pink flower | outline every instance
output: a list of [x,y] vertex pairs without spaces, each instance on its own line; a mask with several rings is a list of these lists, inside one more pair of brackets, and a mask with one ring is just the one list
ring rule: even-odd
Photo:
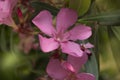
[[3,24],[10,25],[10,27],[13,23],[12,15],[12,11],[18,0],[0,0],[0,24]]
[[83,25],[80,25],[82,24],[76,26],[72,29],[68,31],[68,27],[69,29],[77,20],[77,13],[73,10],[66,8],[62,8],[59,12],[56,18],[56,27],[53,26],[52,21],[52,16],[50,12],[46,10],[43,11],[38,14],[32,21],[40,30],[48,36],[50,37],[48,38],[44,37],[41,35],[39,35],[39,39],[41,48],[43,52],[49,52],[54,50],[60,47],[63,53],[64,53],[74,56],[79,57],[83,55],[83,51],[81,50],[80,49],[78,44],[72,41],[80,40],[84,40],[90,37],[92,33],[91,30],[91,28],[87,26]]
[[85,64],[88,59],[88,58],[87,54],[83,54],[83,56],[81,57],[74,57],[70,55],[68,57],[67,61],[61,61],[58,59],[53,59],[55,58],[50,59],[50,60],[47,67],[47,72],[50,77],[56,80],[95,80],[95,79],[94,75],[93,75],[89,73],[79,73],[79,71],[82,67],[84,63]]

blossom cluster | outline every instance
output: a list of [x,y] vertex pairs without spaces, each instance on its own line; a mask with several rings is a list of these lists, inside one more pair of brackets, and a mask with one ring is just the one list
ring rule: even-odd
[[[38,34],[40,49],[45,53],[51,53],[50,59],[47,66],[46,71],[49,76],[55,80],[95,80],[95,76],[93,74],[82,72],[80,70],[88,60],[89,54],[91,54],[89,48],[93,48],[94,47],[92,44],[88,43],[77,43],[78,40],[83,41],[89,38],[92,34],[92,32],[91,27],[87,26],[83,24],[75,24],[77,20],[78,16],[76,12],[76,11],[73,10],[68,8],[61,8],[56,18],[55,17],[53,21],[53,17],[52,15],[49,11],[45,10],[41,11],[32,21],[42,33],[43,34]],[[16,26],[12,17],[13,9],[15,6],[17,2],[17,0],[0,0],[0,24],[5,24],[9,26]],[[24,24],[21,21],[21,25],[17,25],[19,26],[19,29],[16,31],[20,33],[19,34],[21,41],[20,43],[24,45],[23,49],[27,54],[29,51],[33,46],[34,39],[33,35],[29,34],[26,35],[25,33],[28,32],[33,32],[33,31],[30,26],[31,26],[28,22]],[[19,11],[18,16],[21,17],[22,15],[22,14],[19,9]],[[22,24],[22,28],[21,26]],[[28,27],[29,25],[29,29]]]
[[[54,50],[52,57],[51,57],[47,67],[47,72],[49,76],[56,80],[95,80],[95,78],[92,74],[86,73],[79,73],[80,68],[86,63],[88,59],[88,55],[86,54],[90,54],[90,52],[88,48],[92,48],[93,46],[93,45],[89,43],[85,44],[79,44],[75,42],[78,40],[82,40],[82,41],[87,39],[91,36],[92,32],[90,27],[82,24],[79,24],[70,29],[69,28],[74,25],[74,24],[77,20],[78,17],[76,12],[74,10],[66,8],[62,8],[59,12],[56,18],[56,27],[52,24],[54,24],[52,20],[52,16],[50,12],[46,10],[40,12],[32,21],[45,35],[44,36],[40,34],[38,35],[39,39],[40,46],[42,51],[46,53],[50,52]],[[62,58],[62,53],[63,53],[67,54],[67,58],[66,60]]]

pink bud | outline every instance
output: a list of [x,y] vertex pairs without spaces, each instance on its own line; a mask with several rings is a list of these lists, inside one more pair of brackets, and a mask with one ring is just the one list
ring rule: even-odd
[[19,18],[23,18],[23,15],[21,10],[18,6],[17,11],[17,13],[19,17]]

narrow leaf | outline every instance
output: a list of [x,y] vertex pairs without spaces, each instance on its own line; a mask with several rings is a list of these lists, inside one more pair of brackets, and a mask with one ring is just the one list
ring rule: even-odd
[[42,10],[46,10],[50,11],[53,15],[57,15],[57,14],[59,10],[59,9],[56,8],[46,3],[40,2],[41,1],[37,2],[39,1],[35,2],[31,2],[31,6],[35,9],[35,13],[33,14],[37,14]]
[[90,16],[86,18],[81,19],[78,21],[96,21],[97,22],[101,25],[111,25],[109,26],[114,25],[120,25],[120,11],[115,11],[117,12],[111,12],[107,13],[99,14],[95,16]]
[[98,35],[98,37],[97,41],[98,39],[98,47],[97,45],[98,49],[98,52],[102,57],[105,62],[107,59],[108,59],[110,51],[111,51],[110,48],[111,44],[110,46],[110,43],[108,35],[107,27],[105,26],[101,26],[103,27],[99,26],[97,37]]

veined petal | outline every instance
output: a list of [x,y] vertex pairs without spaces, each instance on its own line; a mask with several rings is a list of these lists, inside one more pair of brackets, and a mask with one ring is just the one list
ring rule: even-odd
[[47,66],[47,72],[49,76],[56,80],[64,80],[64,79],[68,74],[68,73],[61,65],[61,61],[60,63],[59,59],[50,59],[50,60]]
[[76,26],[71,30],[68,32],[71,34],[70,39],[73,40],[79,40],[77,39],[81,40],[84,40],[90,37],[92,34],[91,28],[87,26],[83,25],[78,25]]
[[40,46],[43,52],[49,52],[54,50],[58,48],[59,46],[58,42],[57,42],[52,38],[46,38],[40,35],[39,36],[39,40]]
[[76,57],[81,57],[83,55],[83,51],[81,50],[79,45],[76,43],[68,41],[68,42],[61,43],[61,46],[62,52]]
[[79,79],[76,80],[95,80],[95,76],[89,73],[79,73],[81,74],[77,74],[77,78]]
[[50,36],[54,33],[55,30],[52,24],[52,16],[50,12],[46,10],[42,11],[31,21],[41,30],[41,31]]
[[86,53],[82,53],[84,54],[80,57],[76,57],[69,55],[67,59],[68,62],[72,65],[75,70],[76,73],[79,72],[80,68],[87,62],[88,58],[87,54]]
[[67,29],[69,29],[67,28],[71,26],[76,22],[77,18],[77,14],[74,10],[66,8],[62,8],[58,14],[57,17],[56,25],[58,26],[56,26],[58,31],[62,31],[61,30],[65,31]]

